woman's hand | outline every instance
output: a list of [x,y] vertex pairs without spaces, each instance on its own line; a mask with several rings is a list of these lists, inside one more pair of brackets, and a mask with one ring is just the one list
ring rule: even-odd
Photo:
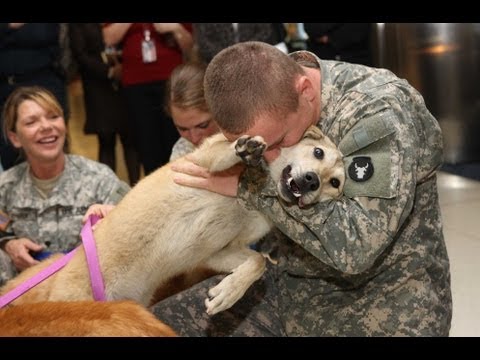
[[208,190],[225,196],[236,197],[238,188],[239,177],[246,165],[242,164],[238,164],[224,171],[215,173],[210,173],[207,169],[195,164],[188,156],[172,163],[171,168],[175,173],[173,179],[175,183],[186,186]]
[[87,210],[82,220],[82,224],[85,224],[88,219],[90,215],[96,215],[100,217],[99,221],[91,228],[94,229],[110,211],[114,209],[116,205],[104,204],[92,204]]
[[184,28],[183,24],[177,23],[153,23],[154,29],[160,34],[164,35],[171,34],[173,38],[180,48],[184,53],[190,51],[193,46],[193,38],[191,33]]
[[158,33],[163,34],[170,32],[178,31],[179,29],[182,25],[179,23],[153,23],[153,25],[155,29]]
[[43,246],[35,243],[31,240],[27,238],[20,238],[7,241],[4,247],[5,252],[9,255],[13,262],[16,268],[21,271],[40,262],[36,260],[30,255],[29,251],[38,252],[42,251],[44,248]]

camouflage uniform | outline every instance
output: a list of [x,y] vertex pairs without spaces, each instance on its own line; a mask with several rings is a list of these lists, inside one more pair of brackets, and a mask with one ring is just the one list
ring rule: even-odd
[[[52,252],[58,252],[71,249],[79,244],[79,236],[82,225],[81,220],[89,206],[96,203],[115,204],[130,190],[129,186],[118,178],[108,166],[76,155],[66,155],[65,170],[47,199],[43,199],[37,191],[29,174],[29,166],[27,162],[18,165],[0,174],[0,210],[9,216],[11,221],[0,239],[0,244],[9,239],[25,237],[45,246],[45,251]],[[0,249],[0,285],[15,274],[15,270],[10,258],[4,251]]]
[[[177,297],[170,298],[154,307],[157,316],[183,335],[258,335],[285,334],[291,336],[448,336],[452,313],[449,261],[443,236],[435,173],[442,160],[442,136],[438,123],[426,108],[422,96],[406,82],[388,71],[333,61],[322,61],[315,57],[320,67],[322,79],[322,111],[318,126],[337,144],[344,155],[346,179],[343,197],[336,201],[323,202],[306,209],[286,205],[278,200],[273,182],[260,171],[248,169],[242,178],[239,189],[239,200],[245,207],[257,209],[269,217],[284,234],[275,239],[279,256],[279,265],[269,267],[263,278],[253,286],[241,301],[225,312],[208,319],[204,313],[205,285],[200,284]],[[359,157],[368,158],[371,172],[367,181],[354,171]],[[313,54],[301,52],[290,54],[301,64],[310,67]],[[274,333],[267,324],[280,324]],[[261,287],[267,290],[262,296]],[[206,285],[211,286],[217,278]]]
[[172,148],[171,156],[170,157],[169,161],[173,161],[195,150],[196,149],[194,145],[188,140],[183,137],[180,137],[176,142]]

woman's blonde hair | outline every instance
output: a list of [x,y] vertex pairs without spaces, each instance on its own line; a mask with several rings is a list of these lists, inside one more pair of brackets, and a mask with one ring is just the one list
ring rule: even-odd
[[206,67],[204,63],[191,62],[177,66],[173,71],[167,84],[166,93],[166,100],[165,104],[167,113],[171,116],[171,109],[172,105],[181,109],[197,109],[204,112],[209,112],[209,111],[204,94],[203,83]]
[[16,89],[10,94],[5,103],[2,114],[3,122],[3,134],[6,140],[7,138],[8,131],[15,132],[18,119],[18,107],[26,100],[31,100],[39,104],[43,108],[48,111],[50,111],[64,118],[64,113],[62,108],[58,101],[52,93],[46,89],[38,86],[30,86],[28,87],[20,87]]

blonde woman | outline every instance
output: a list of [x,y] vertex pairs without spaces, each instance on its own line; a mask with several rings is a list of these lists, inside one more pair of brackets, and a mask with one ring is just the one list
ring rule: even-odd
[[108,166],[76,155],[69,155],[64,152],[64,145],[67,134],[67,129],[62,108],[56,98],[46,89],[34,86],[17,88],[8,98],[3,111],[4,127],[4,134],[15,148],[19,149],[26,161],[19,164],[0,174],[0,284],[12,277],[18,272],[33,265],[51,253],[68,251],[78,245],[83,216],[92,204],[116,204],[130,189],[128,185],[119,179]]

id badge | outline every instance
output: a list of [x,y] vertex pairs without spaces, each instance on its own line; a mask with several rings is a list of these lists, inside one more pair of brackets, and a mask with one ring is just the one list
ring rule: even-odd
[[153,41],[150,37],[150,31],[146,30],[144,34],[145,37],[142,41],[142,61],[145,63],[151,63],[156,61],[157,57],[155,45]]

